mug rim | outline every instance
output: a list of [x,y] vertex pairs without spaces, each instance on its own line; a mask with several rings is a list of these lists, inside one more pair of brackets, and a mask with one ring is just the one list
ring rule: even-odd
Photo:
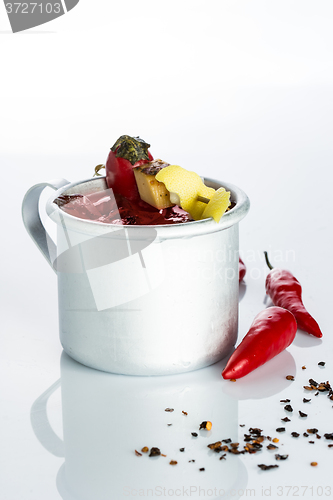
[[248,197],[244,191],[234,184],[209,178],[203,178],[204,183],[209,187],[216,189],[223,187],[231,193],[231,197],[236,203],[234,207],[224,214],[220,221],[217,223],[211,218],[181,223],[154,225],[119,225],[80,218],[67,213],[60,208],[54,201],[59,196],[69,191],[74,191],[76,186],[89,183],[104,183],[103,189],[107,189],[106,181],[106,177],[102,176],[98,176],[70,183],[57,190],[48,200],[46,204],[46,213],[55,223],[63,225],[64,221],[67,229],[74,230],[81,233],[86,233],[94,235],[100,235],[112,232],[119,231],[119,229],[127,229],[131,231],[131,237],[135,237],[135,233],[139,238],[142,231],[154,228],[157,232],[159,237],[165,238],[184,237],[216,232],[231,227],[245,217],[249,210],[250,206],[250,202]]

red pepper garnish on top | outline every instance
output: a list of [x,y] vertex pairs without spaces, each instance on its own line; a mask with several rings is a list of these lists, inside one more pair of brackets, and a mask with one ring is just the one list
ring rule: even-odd
[[239,282],[243,279],[246,273],[246,267],[244,263],[240,257],[239,258]]
[[138,137],[131,137],[127,135],[122,135],[112,147],[106,162],[106,180],[108,187],[113,189],[116,194],[119,194],[132,201],[139,201],[140,198],[135,179],[133,169],[143,164],[148,163],[154,159],[148,150],[150,145]]
[[274,305],[285,308],[294,314],[299,328],[321,339],[322,333],[318,324],[305,308],[302,301],[302,288],[299,282],[290,271],[281,269],[274,268],[269,261],[268,258],[267,252],[265,252],[266,263],[271,270],[266,279],[266,292],[270,297]]
[[225,368],[222,373],[223,379],[237,379],[243,377],[268,361],[281,352],[292,343],[295,337],[297,329],[297,324],[294,315],[285,309],[278,307],[269,307],[258,314],[255,318],[250,329],[242,341],[230,357]]

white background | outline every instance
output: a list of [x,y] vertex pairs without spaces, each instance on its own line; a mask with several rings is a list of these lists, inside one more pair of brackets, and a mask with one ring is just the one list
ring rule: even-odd
[[[1,432],[3,436],[0,454],[2,471],[1,488],[5,500],[60,499],[54,480],[63,459],[53,457],[35,439],[29,419],[32,402],[59,377],[60,344],[57,335],[56,278],[25,232],[20,214],[23,195],[32,184],[60,177],[73,181],[90,177],[96,164],[104,162],[110,147],[121,134],[139,135],[150,143],[152,155],[204,175],[238,184],[251,199],[251,211],[240,225],[241,254],[247,262],[246,293],[240,305],[240,338],[245,334],[255,314],[263,308],[265,270],[262,251],[268,249],[278,265],[290,268],[303,284],[305,304],[321,325],[324,335],[322,343],[300,332],[289,350],[294,359],[294,369],[304,378],[301,365],[308,363],[319,377],[317,362],[323,359],[327,362],[323,379],[332,379],[332,355],[330,286],[332,282],[332,203],[333,29],[333,6],[331,1],[266,0],[174,1],[131,1],[123,2],[81,0],[71,12],[46,25],[13,35],[4,8],[0,7],[1,88],[0,96],[1,212],[1,383]],[[309,467],[308,444],[296,446],[294,440],[288,447],[300,458],[285,468],[260,474],[253,460],[244,460],[249,472],[248,488],[257,485],[256,497],[262,497],[261,486],[300,485],[299,477],[304,477],[308,486],[329,484],[328,467],[333,451],[322,442],[315,443],[318,469]],[[239,398],[240,419],[247,414],[250,426],[269,425],[269,402],[259,398],[271,391],[262,387],[262,396]],[[58,434],[62,433],[60,396],[54,396],[49,405],[49,417]],[[275,377],[282,376],[277,363],[245,384],[250,394],[263,373],[274,386]],[[323,432],[332,432],[332,408],[326,403],[318,414],[326,426]],[[299,385],[288,390],[302,393],[303,378]],[[274,406],[285,393],[280,393],[271,405],[274,419]],[[272,426],[279,427],[279,418]]]

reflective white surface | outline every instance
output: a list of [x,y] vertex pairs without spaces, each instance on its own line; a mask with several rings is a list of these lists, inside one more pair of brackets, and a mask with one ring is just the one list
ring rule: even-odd
[[[184,498],[230,498],[333,497],[331,474],[333,451],[323,434],[333,432],[333,403],[323,394],[308,394],[303,388],[310,379],[333,382],[331,301],[332,267],[332,119],[333,113],[332,2],[278,2],[214,2],[208,10],[195,1],[189,15],[186,2],[170,3],[168,10],[150,2],[132,3],[127,13],[121,4],[96,2],[98,9],[91,13],[89,1],[82,3],[37,35],[1,33],[2,64],[6,70],[1,97],[1,165],[4,181],[1,186],[1,292],[0,385],[1,396],[0,497],[6,500],[93,500],[160,497],[179,496],[179,488]],[[90,177],[96,164],[103,162],[116,138],[123,133],[138,134],[152,144],[151,154],[212,178],[223,178],[241,187],[251,198],[250,214],[240,224],[240,249],[248,270],[240,291],[239,340],[244,336],[257,313],[270,302],[265,300],[264,282],[267,271],[262,252],[268,249],[273,265],[289,268],[302,283],[304,303],[322,327],[322,341],[300,332],[289,349],[236,384],[222,380],[223,362],[195,372],[170,377],[140,378],[106,374],[81,366],[63,354],[58,336],[56,277],[25,232],[20,214],[22,198],[30,185],[62,176],[74,181]],[[273,451],[265,449],[253,455],[228,455],[224,461],[206,445],[226,437],[241,443],[249,427],[260,427],[265,435],[279,438],[279,454],[289,454],[288,460],[276,462]],[[133,43],[139,54],[151,53],[145,60],[149,71],[141,71],[142,58],[132,58],[131,78],[128,74],[128,59],[116,59],[115,55],[132,49]],[[144,22],[148,16],[150,25],[160,25],[161,35],[153,44],[148,30],[136,37],[138,16]],[[134,449],[157,446],[167,457],[135,457]],[[203,419],[213,421],[212,430],[191,438]],[[303,431],[316,426],[322,439],[302,437]],[[279,400],[289,398],[295,411],[290,415]],[[257,464],[278,464],[280,468],[261,472]],[[1,11],[0,26],[4,33],[9,29]],[[295,375],[295,382],[286,381],[286,375]],[[281,425],[287,429],[283,434],[275,431]],[[165,407],[174,407],[174,413],[165,413]],[[298,410],[308,413],[306,418],[299,417]],[[301,433],[297,439],[290,436],[293,431]],[[171,458],[179,462],[174,466],[168,465]],[[287,415],[291,422],[280,421]]]

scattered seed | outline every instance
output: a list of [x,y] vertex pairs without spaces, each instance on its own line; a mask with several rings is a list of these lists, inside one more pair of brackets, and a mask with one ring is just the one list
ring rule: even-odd
[[299,411],[300,418],[301,417],[306,417],[309,416],[305,413],[301,411]]
[[311,464],[310,465],[315,467],[316,466],[319,464],[316,462],[311,462]]
[[317,364],[320,366],[325,366],[325,362],[323,361],[322,361]]
[[280,419],[285,422],[290,422],[291,420],[287,417]]
[[275,443],[279,442],[279,439],[278,438],[274,438],[272,441]]
[[142,456],[142,453],[138,452],[140,451],[135,450],[135,455],[138,456]]
[[172,412],[175,410],[172,408],[166,408],[165,411],[168,412]]
[[212,427],[212,423],[209,421],[203,421],[200,425],[199,430],[204,429],[210,431]]
[[207,445],[207,447],[213,450],[214,449],[220,448],[222,444],[222,443],[223,442],[220,441]]
[[172,460],[168,463],[171,465],[177,465],[178,462],[174,460]]
[[275,454],[276,461],[277,460],[285,460],[287,459],[289,455],[285,455]]
[[184,452],[185,450],[185,448],[180,448],[179,450],[180,452]]
[[285,428],[284,427],[280,427],[275,430],[278,432],[285,432]]
[[152,447],[150,451],[149,457],[152,457],[161,455],[160,449],[156,447]]
[[146,446],[142,448],[141,451],[141,452],[146,453],[149,451],[149,448]]
[[309,399],[303,398],[303,403],[307,403],[311,401],[311,399]]
[[195,432],[193,432],[190,434],[194,437],[197,437],[199,435]]
[[166,425],[171,426],[172,426],[172,423],[169,423]]
[[230,382],[236,382],[236,379],[230,379]]
[[194,463],[196,461],[193,459],[188,461],[190,462],[188,463]]
[[168,456],[166,455],[161,453],[161,456],[166,457]]
[[293,412],[293,409],[291,405],[287,404],[284,408],[285,410],[289,412]]
[[186,417],[188,414],[186,411],[182,411],[182,415],[183,413]]
[[272,465],[258,464],[258,467],[262,470],[271,470],[269,469],[280,467],[277,465]]
[[290,381],[294,381],[295,380],[293,375],[288,375],[287,374],[286,379]]

